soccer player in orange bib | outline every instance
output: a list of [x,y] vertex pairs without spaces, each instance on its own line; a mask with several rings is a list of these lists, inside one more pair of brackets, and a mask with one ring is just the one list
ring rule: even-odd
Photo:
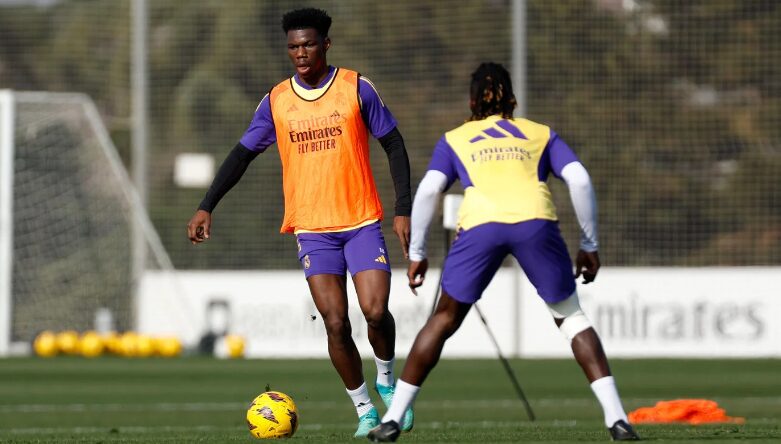
[[[377,371],[375,388],[387,407],[394,394],[394,375],[395,321],[388,309],[390,286],[390,264],[380,224],[383,212],[369,162],[369,133],[379,140],[388,157],[396,193],[394,228],[406,257],[409,240],[411,203],[409,162],[404,143],[395,120],[371,82],[353,70],[329,66],[325,56],[332,42],[328,35],[332,18],[324,11],[307,7],[283,15],[282,26],[287,36],[288,55],[295,68],[295,75],[277,84],[261,101],[247,131],[222,164],[208,192],[188,224],[188,238],[197,245],[210,237],[211,213],[219,201],[239,180],[252,160],[269,146],[277,142],[282,165],[285,212],[281,233],[295,233],[298,245],[298,258],[303,268],[312,297],[325,325],[330,358],[355,406],[359,421],[355,437],[362,437],[379,424],[379,415],[372,402],[363,376],[361,358],[351,335],[346,288],[346,271],[351,273],[361,308],[368,326],[368,338],[374,352]],[[412,410],[407,410],[401,427],[407,431],[413,427]]]
[[[427,269],[425,242],[438,197],[458,178],[466,190],[459,212],[457,236],[444,262],[442,276],[442,294],[434,313],[417,336],[396,387],[396,395],[381,425],[369,432],[369,439],[376,442],[397,441],[404,412],[411,406],[422,384],[439,359],[445,342],[460,326],[473,304],[477,302],[507,255],[514,256],[548,308],[556,324],[570,343],[574,354],[603,409],[605,423],[613,440],[638,440],[638,436],[629,424],[599,338],[579,306],[575,279],[582,274],[585,284],[594,281],[600,265],[597,249],[596,203],[589,175],[573,151],[547,126],[512,116],[516,103],[509,74],[501,64],[484,63],[473,73],[470,88],[470,107],[472,115],[468,122],[445,134],[436,145],[426,174],[419,185],[413,204],[408,276],[412,290],[422,285]],[[546,182],[550,173],[566,182],[582,233],[580,250],[577,254],[575,272],[557,223],[556,211]]]

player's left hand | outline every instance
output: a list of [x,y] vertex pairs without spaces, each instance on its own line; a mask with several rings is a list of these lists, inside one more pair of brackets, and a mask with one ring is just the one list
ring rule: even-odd
[[587,252],[583,250],[579,250],[575,260],[576,270],[575,279],[582,275],[584,279],[582,283],[587,284],[594,281],[598,271],[601,266],[599,256],[597,251],[591,252]]
[[408,250],[410,239],[410,216],[395,216],[393,222],[393,230],[399,238],[404,255],[405,259],[409,258],[408,254]]
[[428,267],[428,262],[425,258],[421,261],[412,261],[409,266],[407,274],[409,282],[409,286],[412,291],[414,295],[417,295],[417,288],[423,284]]

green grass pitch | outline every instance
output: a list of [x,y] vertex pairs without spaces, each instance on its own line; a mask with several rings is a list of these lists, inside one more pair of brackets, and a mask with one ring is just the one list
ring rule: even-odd
[[[299,408],[300,426],[292,442],[350,442],[357,420],[353,409],[334,370],[326,360],[237,360],[223,361],[207,358],[156,359],[84,358],[18,358],[0,360],[0,443],[247,443],[256,441],[248,433],[243,416],[250,401],[268,386],[293,396]],[[490,360],[443,360],[428,379],[416,403],[416,427],[411,433],[402,435],[399,442],[497,443],[502,442],[607,442],[609,438],[601,419],[601,411],[579,369],[572,360],[514,360],[510,361],[538,418],[530,423],[499,361]],[[673,425],[637,426],[643,438],[651,441],[716,443],[742,441],[757,443],[781,442],[781,360],[669,360],[613,360],[611,364],[627,410],[654,404],[658,400],[682,398],[707,398],[716,400],[732,416],[746,417],[744,425],[727,424],[703,426]],[[368,380],[374,379],[374,364],[368,361],[363,365]]]

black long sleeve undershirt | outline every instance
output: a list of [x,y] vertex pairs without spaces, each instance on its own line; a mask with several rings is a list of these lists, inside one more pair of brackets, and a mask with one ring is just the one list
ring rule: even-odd
[[410,169],[409,160],[402,136],[398,129],[395,128],[386,135],[378,139],[388,157],[391,175],[393,180],[396,195],[395,210],[395,216],[411,216],[411,210]]
[[259,153],[248,149],[239,142],[231,151],[225,159],[219,169],[210,187],[198,208],[211,213],[221,199],[232,187],[236,185],[245,172],[250,163]]
[[[391,175],[394,183],[396,197],[395,210],[395,216],[410,216],[411,212],[410,170],[409,161],[403,139],[398,129],[394,128],[391,132],[378,139],[388,157]],[[220,167],[210,187],[198,208],[211,213],[225,194],[236,185],[247,169],[251,162],[259,153],[248,149],[239,142],[227,156]]]

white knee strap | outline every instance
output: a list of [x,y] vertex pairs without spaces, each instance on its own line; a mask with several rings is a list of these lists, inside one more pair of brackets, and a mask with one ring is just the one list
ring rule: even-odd
[[576,291],[572,295],[563,301],[553,304],[546,304],[549,310],[555,319],[564,319],[559,328],[569,342],[579,333],[593,326],[582,311],[579,304],[579,300]]

